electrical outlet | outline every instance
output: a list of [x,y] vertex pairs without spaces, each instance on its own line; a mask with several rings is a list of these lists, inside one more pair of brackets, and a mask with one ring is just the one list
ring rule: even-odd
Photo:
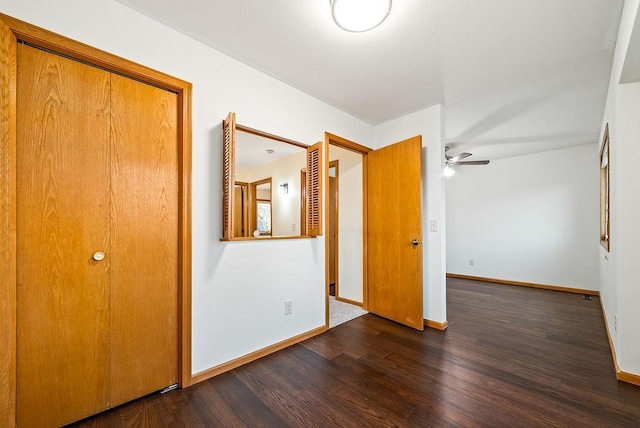
[[469,259],[468,262],[469,266],[474,266],[474,261],[473,259]]
[[292,223],[291,231],[294,232],[296,231],[296,224],[294,223]]
[[614,331],[618,332],[617,331],[617,314],[615,314],[614,317]]
[[289,315],[292,314],[292,300],[286,300],[284,303],[284,313],[285,315]]

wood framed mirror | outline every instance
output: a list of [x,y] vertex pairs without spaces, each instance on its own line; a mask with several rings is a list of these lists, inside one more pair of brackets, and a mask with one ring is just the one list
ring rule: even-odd
[[280,239],[314,237],[322,234],[321,198],[322,192],[322,142],[310,146],[238,124],[234,113],[229,113],[223,124],[223,202],[222,240]]

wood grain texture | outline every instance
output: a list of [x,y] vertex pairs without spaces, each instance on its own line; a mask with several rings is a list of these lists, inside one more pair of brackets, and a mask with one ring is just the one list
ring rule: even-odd
[[617,357],[609,326],[608,320],[606,312],[605,307],[601,299],[599,299],[602,313],[604,321],[605,328],[611,354],[614,366],[614,371],[618,380],[624,382],[639,386],[640,386],[640,375],[621,371],[618,364]]
[[179,360],[181,387],[187,387],[191,385],[192,369],[191,357],[192,347],[192,156],[192,84],[180,80],[181,90],[177,91],[179,99],[178,123],[179,155],[179,222],[178,241],[179,245],[178,264],[179,292],[179,314],[180,356]]
[[301,143],[300,142],[283,137],[265,132],[239,124],[240,123],[235,123],[235,130],[241,131],[258,136],[282,142],[306,149],[309,145]]
[[616,375],[620,372],[618,364],[613,340],[612,339],[611,333],[609,329],[609,324],[605,308],[602,299],[599,299],[602,313],[604,321],[605,329],[607,336],[613,362]]
[[[9,104],[9,110],[15,119],[16,104],[15,99],[15,84],[16,68],[15,57],[15,40],[23,41],[72,58],[172,91],[178,93],[179,175],[179,260],[178,273],[180,281],[180,293],[179,297],[180,315],[179,323],[180,333],[180,369],[181,387],[189,386],[191,379],[191,215],[192,127],[192,85],[185,81],[100,50],[6,15],[0,13],[0,18],[7,26],[11,34],[7,34],[12,50],[9,61],[11,67],[3,67],[7,59],[3,50],[5,46],[1,47],[3,65],[0,76],[13,75],[14,80],[8,89],[10,97],[2,96],[1,102]],[[9,336],[14,340],[13,348],[5,348],[10,361],[0,366],[0,377],[3,370],[9,370],[9,391],[0,390],[0,399],[10,407],[6,420],[11,427],[15,423],[15,400],[16,354],[15,349],[16,321],[9,310],[7,320],[10,324]],[[10,190],[14,192],[9,199],[9,213],[12,237],[15,236],[15,183],[16,165],[14,153],[15,143],[5,154],[9,155],[9,170],[0,170],[0,183],[13,183]],[[15,306],[16,277],[15,279],[16,260],[14,251],[9,262],[11,271],[6,278],[9,298],[9,309]],[[0,129],[4,136],[8,134],[15,140],[16,126]],[[15,248],[15,239],[2,242]],[[2,395],[8,393],[7,399]],[[0,291],[0,298],[4,297]]]
[[328,176],[328,192],[327,196],[328,200],[328,230],[329,255],[327,262],[329,265],[329,284],[335,284],[335,295],[339,296],[339,279],[338,275],[339,267],[339,248],[338,244],[339,216],[338,212],[339,206],[339,162],[336,160],[329,162],[329,168],[335,168],[335,176]]
[[323,198],[323,184],[326,172],[323,168],[323,162],[324,156],[323,144],[320,142],[307,148],[307,232],[309,236],[321,236],[323,228],[322,224],[324,220],[322,216],[323,210],[322,204]]
[[223,197],[222,204],[222,239],[226,240],[230,240],[234,238],[234,222],[233,209],[235,196],[233,191],[235,178],[235,146],[236,132],[235,113],[230,112],[222,124],[222,131],[223,135],[222,144],[222,193]]
[[476,281],[480,281],[505,284],[508,285],[514,285],[558,291],[598,296],[599,292],[595,290],[583,289],[560,286],[527,282],[509,280],[493,278],[482,277],[451,273],[447,273],[446,276],[451,278],[468,279]]
[[425,319],[423,324],[427,327],[439,330],[446,330],[448,327],[448,321],[441,322]]
[[7,426],[15,426],[15,404],[16,400],[15,357],[16,347],[15,324],[16,320],[15,283],[15,247],[16,243],[15,228],[16,217],[15,202],[15,147],[16,131],[15,127],[16,105],[15,101],[16,67],[16,41],[8,26],[0,20],[0,315],[0,365],[0,421],[6,421]]
[[421,137],[418,136],[368,153],[367,176],[368,214],[367,225],[368,287],[368,311],[420,330],[424,329],[422,306],[422,244],[414,246],[411,241],[415,239],[422,243],[421,190]]
[[177,95],[173,93],[117,75],[112,75],[112,93],[111,138],[113,146],[111,168],[112,207],[111,262],[111,405],[117,405],[178,382],[178,176]]
[[445,331],[430,329],[420,332],[370,314],[355,319],[319,335],[189,388],[142,399],[84,421],[77,426],[89,427],[203,426],[354,427],[370,426],[427,427],[640,427],[640,388],[615,380],[598,300],[587,301],[574,294],[449,278],[447,293],[450,327]]
[[20,426],[60,426],[107,408],[109,389],[109,295],[110,267],[108,262],[92,261],[94,251],[107,251],[109,245],[110,73],[24,45],[18,45],[17,111],[17,326],[17,419]]
[[[368,156],[364,154],[362,159],[363,181],[363,203],[362,224],[363,232],[368,230],[368,183]],[[363,309],[368,310],[368,293],[369,287],[368,272],[369,268],[368,249],[368,235],[366,231],[363,235],[363,301]]]
[[336,300],[339,301],[343,302],[356,306],[362,307],[364,303],[341,297],[336,297]]
[[640,386],[640,375],[635,374],[626,372],[624,371],[619,371],[616,376],[616,378],[620,381],[632,384],[638,386]]
[[331,133],[325,131],[325,140],[326,144],[331,144],[335,146],[340,147],[352,151],[356,153],[364,155],[374,150],[370,148],[357,143],[347,139]]
[[[362,155],[363,183],[362,181],[363,191],[362,231],[366,231],[368,226],[367,219],[367,154],[373,150],[373,149],[329,132],[325,132],[325,136],[324,140],[327,153],[330,145],[343,148]],[[368,282],[367,233],[363,233],[363,269],[362,273],[363,279],[363,302],[352,302],[347,299],[342,299],[338,297],[336,299],[361,306],[367,311],[368,289]],[[327,296],[326,307],[326,324],[329,325],[328,297]],[[325,251],[327,260],[329,258],[327,251]],[[328,202],[324,209],[328,209]],[[328,272],[324,273],[328,278]]]
[[[183,96],[186,101],[190,102],[192,84],[188,82],[112,54],[52,32],[37,26],[4,14],[0,13],[0,20],[10,27],[12,32],[18,40],[52,51],[71,58],[79,60],[158,87],[173,91]],[[190,139],[191,132],[190,127],[190,121],[185,121],[184,135]],[[190,108],[184,110],[185,118],[190,118]]]

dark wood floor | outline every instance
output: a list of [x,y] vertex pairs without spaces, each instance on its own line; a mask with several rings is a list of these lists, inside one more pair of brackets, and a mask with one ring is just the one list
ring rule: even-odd
[[584,301],[581,295],[519,287],[448,279],[449,329],[443,332],[430,329],[418,332],[373,315],[366,315],[335,328],[326,333],[193,387],[145,398],[84,421],[80,426],[131,427],[235,427],[338,426],[504,427],[560,426],[573,427],[640,427],[640,388],[616,381],[598,297]]

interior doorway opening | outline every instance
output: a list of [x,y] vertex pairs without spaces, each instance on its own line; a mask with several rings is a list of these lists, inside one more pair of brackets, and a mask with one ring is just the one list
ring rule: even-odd
[[365,295],[366,272],[365,233],[365,170],[366,154],[369,149],[327,133],[328,160],[325,171],[327,184],[325,197],[326,227],[326,278],[327,324],[330,328],[367,313]]

